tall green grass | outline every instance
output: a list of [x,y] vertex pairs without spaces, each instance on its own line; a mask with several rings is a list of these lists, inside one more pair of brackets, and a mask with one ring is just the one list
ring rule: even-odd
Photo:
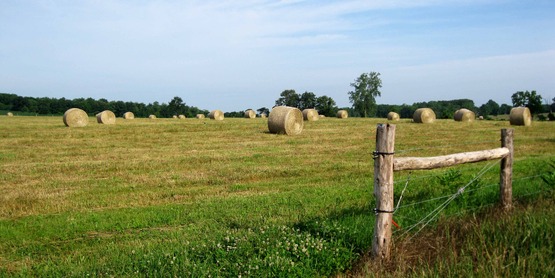
[[[92,120],[86,128],[66,128],[59,117],[0,117],[0,259],[0,276],[305,276],[327,276],[347,271],[366,253],[371,244],[374,215],[371,153],[374,149],[377,119],[326,119],[306,123],[302,135],[293,137],[269,134],[264,119],[226,119],[222,122],[192,119],[137,119],[133,121],[118,119],[115,126],[98,125]],[[439,121],[431,125],[420,125],[401,120],[397,125],[396,153],[405,156],[426,156],[499,147],[500,129],[509,127],[507,122],[482,121],[469,124],[450,121]],[[402,226],[396,237],[440,204],[442,200],[414,204],[422,201],[451,194],[470,180],[490,162],[485,162],[441,170],[396,173],[396,201],[400,196],[400,189],[409,181],[400,207],[394,218]],[[548,163],[555,153],[554,126],[544,121],[531,127],[515,127],[514,197],[533,198],[551,189],[539,176],[552,171]],[[499,168],[494,167],[468,187],[468,191],[446,208],[439,223],[455,218],[464,217],[497,203]]]

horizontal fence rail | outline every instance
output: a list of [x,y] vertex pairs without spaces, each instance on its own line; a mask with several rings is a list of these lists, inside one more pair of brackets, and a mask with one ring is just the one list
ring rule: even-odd
[[467,152],[448,155],[432,157],[410,157],[394,158],[393,167],[394,171],[409,170],[422,170],[440,168],[468,163],[472,163],[489,160],[493,160],[503,158],[510,154],[510,149],[503,147],[494,149],[471,152]]

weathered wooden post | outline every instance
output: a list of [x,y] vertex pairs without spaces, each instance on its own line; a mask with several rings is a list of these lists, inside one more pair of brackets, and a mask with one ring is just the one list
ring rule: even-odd
[[373,241],[372,246],[372,256],[380,260],[389,259],[392,234],[392,217],[394,206],[393,165],[393,161],[395,137],[395,125],[385,124],[378,124],[376,138],[376,149],[373,154],[374,162],[374,194],[376,201],[376,206],[375,210],[376,216]]
[[509,211],[512,207],[512,169],[514,148],[513,145],[513,129],[501,129],[501,147],[509,149],[509,154],[501,160],[500,181],[500,199],[501,205],[503,209]]

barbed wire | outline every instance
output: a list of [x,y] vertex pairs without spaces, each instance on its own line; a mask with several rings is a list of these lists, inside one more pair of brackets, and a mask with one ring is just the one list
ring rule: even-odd
[[[398,206],[396,210],[421,204],[435,201],[448,198],[448,199],[438,206],[422,219],[404,229],[399,229],[393,232],[398,233],[402,231],[401,237],[406,235],[416,227],[424,223],[420,229],[409,238],[409,240],[415,236],[443,211],[449,204],[452,201],[464,192],[468,193],[481,190],[499,185],[499,183],[483,185],[473,189],[466,190],[464,189],[470,185],[482,175],[489,171],[497,161],[495,161],[488,166],[483,168],[475,178],[474,178],[464,186],[460,188],[453,194],[437,197],[422,201],[407,204],[402,206]],[[545,174],[536,174],[538,175],[526,176],[512,179],[513,183],[515,181],[526,180],[540,177]],[[516,198],[521,198],[539,193],[554,190],[538,190],[533,192],[521,195]],[[493,206],[497,203],[491,203],[487,204],[484,204],[475,208],[470,211],[476,211],[488,206]],[[469,210],[464,210],[455,213],[446,215],[447,217],[457,215],[461,215],[468,212]],[[395,217],[415,221],[414,219],[400,215],[395,215]]]
[[475,177],[473,177],[465,186],[461,187],[444,202],[423,218],[418,222],[412,226],[407,229],[402,235],[403,236],[419,225],[421,225],[420,229],[415,233],[411,237],[411,239],[419,233],[423,229],[443,211],[450,203],[464,192],[466,188],[472,184],[488,171],[502,159],[497,159],[482,168]]
[[[448,144],[431,146],[415,148],[396,150],[396,154],[401,154],[413,152],[421,150],[436,149],[448,148],[451,149],[454,147],[458,147],[462,146],[473,145],[491,143],[499,143],[499,139],[495,140],[479,141],[476,141],[457,144]],[[438,142],[444,142],[444,140],[435,140]],[[426,141],[431,143],[436,141],[432,140],[429,140],[431,141]]]

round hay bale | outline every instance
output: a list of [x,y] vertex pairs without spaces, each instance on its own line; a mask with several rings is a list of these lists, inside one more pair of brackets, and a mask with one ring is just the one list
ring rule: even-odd
[[306,121],[316,121],[319,119],[318,112],[317,110],[313,109],[304,109],[302,112],[303,116],[303,119]]
[[337,113],[337,118],[341,118],[342,119],[348,118],[348,114],[347,110],[339,110]]
[[324,115],[319,115],[319,118],[326,118],[326,116]]
[[173,119],[177,119],[179,117],[177,115],[173,115],[172,117]]
[[224,119],[224,113],[220,110],[214,110],[210,112],[208,116],[210,119],[220,121]]
[[251,109],[249,109],[244,112],[244,116],[245,118],[249,118],[251,119],[256,118],[256,112]]
[[186,116],[182,114],[177,117],[180,119],[185,119],[186,117]]
[[151,119],[156,119],[157,117],[156,116],[151,114],[151,116],[150,114],[148,118]]
[[454,112],[454,119],[455,121],[464,122],[471,122],[475,120],[475,113],[470,110],[463,108],[462,108]]
[[116,122],[116,118],[115,114],[111,111],[110,110],[106,110],[101,112],[96,115],[97,121],[100,124],[115,124]]
[[479,116],[478,119],[480,120],[484,120],[484,117],[483,116]]
[[89,121],[89,118],[87,114],[84,110],[77,108],[70,108],[64,113],[63,117],[63,121],[66,126],[71,127],[83,127],[87,125]]
[[272,109],[268,118],[268,126],[270,133],[292,135],[297,135],[301,133],[304,125],[302,112],[298,109],[293,107],[283,106],[277,106]]
[[511,125],[530,126],[532,123],[532,116],[528,107],[515,107],[511,109],[509,119],[510,119],[510,123]]
[[196,117],[198,119],[204,119],[205,117],[205,115],[203,114],[197,114]]
[[135,117],[133,113],[131,112],[127,112],[123,114],[123,118],[126,119],[134,119]]
[[13,113],[11,112],[7,112],[6,116],[11,117],[13,117]]
[[398,113],[394,112],[389,112],[387,115],[387,119],[391,121],[399,121],[400,119],[400,115]]
[[263,113],[259,115],[261,116],[259,117],[263,118],[267,118],[267,115],[264,113]]
[[419,108],[414,112],[413,117],[413,121],[416,123],[432,123],[436,120],[436,116],[433,110],[429,108]]

